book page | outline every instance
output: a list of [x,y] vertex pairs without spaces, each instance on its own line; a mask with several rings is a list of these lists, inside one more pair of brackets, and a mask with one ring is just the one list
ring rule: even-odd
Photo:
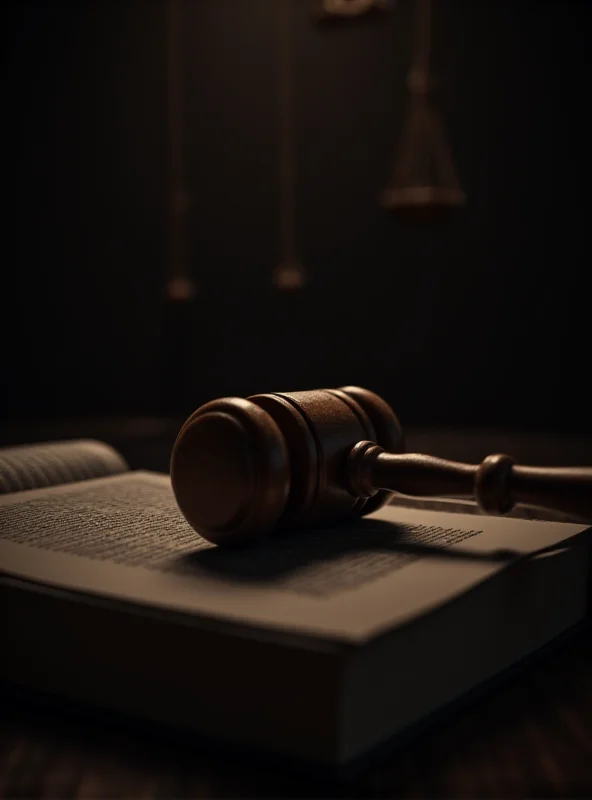
[[168,476],[132,471],[119,476],[0,497],[0,568],[4,574],[50,585],[162,609],[174,610],[207,618],[359,642],[423,614],[465,592],[516,561],[545,548],[557,547],[588,530],[586,525],[455,514],[389,506],[364,519],[333,529],[283,533],[246,548],[229,550],[210,544],[190,527],[176,506]]
[[0,449],[0,495],[112,475],[127,471],[129,467],[123,458],[115,449],[103,442],[92,440],[71,440],[18,446]]

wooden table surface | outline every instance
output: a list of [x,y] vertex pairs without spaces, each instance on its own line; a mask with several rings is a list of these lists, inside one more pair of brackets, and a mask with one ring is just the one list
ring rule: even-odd
[[348,782],[322,780],[230,755],[208,753],[188,742],[181,743],[119,726],[115,721],[90,722],[28,703],[10,702],[2,709],[0,728],[0,797],[5,798],[115,798],[203,797],[208,798],[301,797],[416,797],[493,798],[592,797],[592,634],[582,633],[545,659],[391,755],[384,757],[379,765]]
[[121,725],[114,719],[92,722],[37,704],[33,698],[12,697],[5,687],[0,708],[0,798],[136,798],[372,797],[414,797],[495,798],[592,797],[592,631],[583,631],[562,646],[448,719],[384,758],[369,771],[348,782],[322,780],[230,754],[206,752],[201,746]]

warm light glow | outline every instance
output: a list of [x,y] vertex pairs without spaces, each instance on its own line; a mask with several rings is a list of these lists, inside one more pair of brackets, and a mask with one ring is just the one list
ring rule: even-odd
[[323,11],[327,14],[334,16],[349,17],[360,16],[374,9],[384,9],[388,7],[387,0],[323,0]]
[[407,82],[410,94],[410,106],[404,125],[393,173],[389,185],[382,195],[382,202],[385,207],[416,220],[434,218],[465,203],[465,195],[459,182],[441,118],[430,106],[429,97],[433,82],[430,72],[431,29],[431,0],[416,0],[416,38],[412,63]]
[[193,282],[186,278],[181,277],[177,277],[169,281],[167,288],[169,297],[173,300],[182,302],[191,300],[196,295],[196,288]]
[[273,281],[277,289],[284,291],[294,291],[303,288],[306,282],[304,270],[300,264],[296,261],[289,261],[279,265],[274,272]]

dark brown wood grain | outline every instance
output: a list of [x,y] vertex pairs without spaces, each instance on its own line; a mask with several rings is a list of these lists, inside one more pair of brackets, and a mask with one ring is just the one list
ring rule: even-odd
[[247,398],[227,397],[211,401],[196,409],[182,425],[172,449],[170,471],[176,501],[187,520],[203,537],[218,545],[245,544],[285,529],[325,526],[368,514],[389,501],[392,492],[410,496],[474,498],[488,514],[507,514],[518,504],[533,505],[579,517],[584,521],[592,520],[592,466],[521,466],[513,456],[498,452],[487,456],[477,465],[405,450],[404,434],[395,411],[378,395],[362,387],[346,386],[338,389],[259,394]]

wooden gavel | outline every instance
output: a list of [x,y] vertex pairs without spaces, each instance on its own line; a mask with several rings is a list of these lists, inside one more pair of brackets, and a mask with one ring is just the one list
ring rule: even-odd
[[348,386],[339,389],[253,395],[246,400],[232,397],[215,400],[198,408],[183,425],[174,444],[171,460],[171,480],[178,506],[193,528],[211,542],[222,544],[252,541],[276,530],[299,527],[322,527],[373,512],[388,501],[393,492],[411,496],[454,497],[474,497],[484,512],[503,515],[519,503],[557,510],[592,521],[592,467],[566,467],[550,468],[519,466],[508,455],[490,455],[479,465],[464,464],[420,454],[404,454],[403,432],[395,413],[381,397],[361,387]]

